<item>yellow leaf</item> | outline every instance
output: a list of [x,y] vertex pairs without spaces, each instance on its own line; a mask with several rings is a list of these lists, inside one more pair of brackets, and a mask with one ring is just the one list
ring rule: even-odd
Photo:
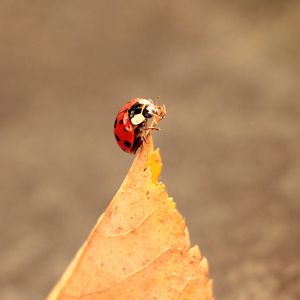
[[136,157],[122,185],[104,213],[100,218],[86,241],[49,296],[48,300],[90,299],[109,300],[135,300],[173,300],[194,300],[213,299],[212,293],[211,282],[208,277],[208,267],[206,259],[201,257],[198,246],[190,247],[188,231],[184,220],[175,207],[175,202],[168,196],[164,185],[157,181],[162,165],[158,149],[154,151],[151,137]]

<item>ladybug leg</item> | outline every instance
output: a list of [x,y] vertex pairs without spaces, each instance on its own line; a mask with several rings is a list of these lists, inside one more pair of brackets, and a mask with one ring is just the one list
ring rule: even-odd
[[161,128],[153,126],[149,126],[149,127],[144,128],[144,130],[157,130],[157,131],[161,130]]
[[[144,143],[148,144],[149,130],[153,129],[151,128],[144,128],[144,132],[145,131],[143,135],[142,134],[140,138],[143,145],[143,143]],[[153,128],[156,129],[158,128]]]
[[147,143],[148,145],[148,142],[145,136],[142,136],[143,143]]
[[157,125],[159,122],[163,117],[159,116],[160,115],[156,115],[150,126],[146,127],[144,127],[144,130],[158,130],[156,131],[162,130],[158,127],[157,126]]

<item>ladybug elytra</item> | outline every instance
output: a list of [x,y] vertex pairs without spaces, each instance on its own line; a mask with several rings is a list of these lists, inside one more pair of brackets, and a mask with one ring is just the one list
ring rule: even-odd
[[[121,108],[117,115],[114,125],[114,134],[117,142],[119,146],[122,150],[131,154],[135,154],[136,152],[142,145],[145,140],[146,136],[148,130],[160,130],[156,125],[161,119],[165,117],[166,113],[166,109],[164,105],[155,105],[151,99],[141,98],[133,98]],[[146,125],[150,119],[152,119],[151,127]]]

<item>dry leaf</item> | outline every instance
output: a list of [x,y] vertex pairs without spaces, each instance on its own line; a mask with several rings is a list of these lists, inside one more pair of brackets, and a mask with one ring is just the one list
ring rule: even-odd
[[87,240],[79,251],[61,279],[48,297],[48,300],[91,299],[108,300],[121,299],[140,300],[173,300],[192,300],[213,299],[212,294],[211,281],[208,277],[208,267],[206,259],[202,258],[197,245],[191,248],[187,228],[182,217],[176,209],[174,201],[168,197],[165,186],[157,181],[162,165],[158,149],[153,151],[152,139],[139,153],[132,165],[122,185],[104,213],[100,218]]

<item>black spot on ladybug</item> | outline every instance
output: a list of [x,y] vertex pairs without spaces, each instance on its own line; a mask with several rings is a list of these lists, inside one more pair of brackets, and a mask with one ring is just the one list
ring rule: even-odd
[[125,140],[124,143],[125,146],[129,148],[131,147],[131,143],[129,141]]
[[117,119],[115,119],[114,125],[114,129],[115,127],[116,129]]
[[120,141],[120,139],[116,133],[115,136],[115,137],[118,142]]
[[121,125],[123,124],[123,120],[122,118],[119,122],[120,126]]

